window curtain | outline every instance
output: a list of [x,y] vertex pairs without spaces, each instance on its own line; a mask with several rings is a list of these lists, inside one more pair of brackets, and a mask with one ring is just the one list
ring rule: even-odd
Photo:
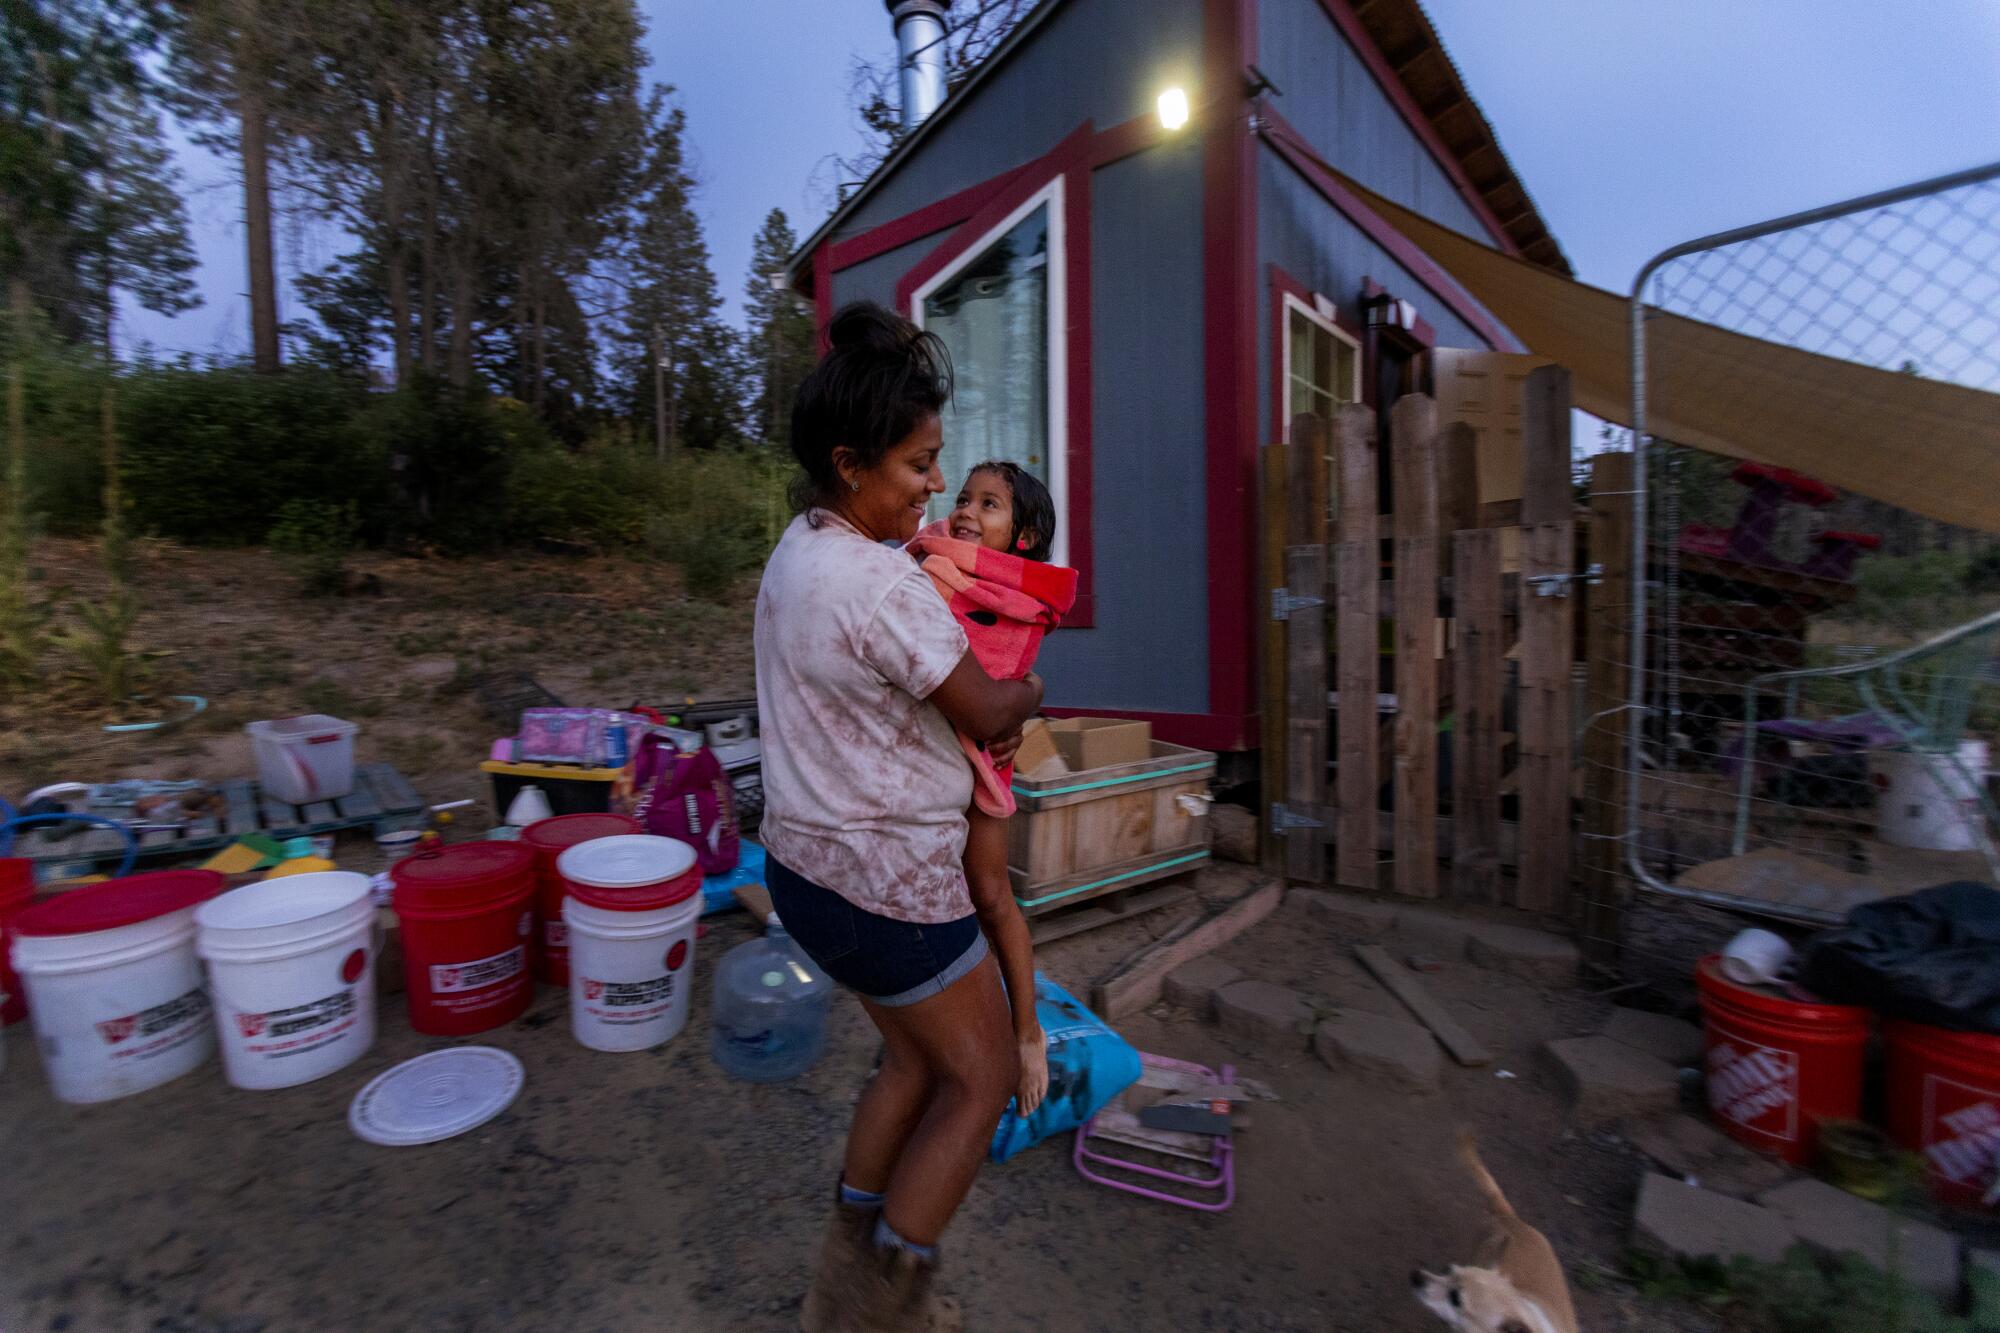
[[956,392],[941,421],[944,447],[939,461],[948,491],[931,502],[929,518],[947,515],[970,467],[990,459],[1013,461],[1048,484],[1051,474],[1049,439],[1049,376],[1048,207],[1040,206],[924,299],[924,326],[940,336],[951,353]]

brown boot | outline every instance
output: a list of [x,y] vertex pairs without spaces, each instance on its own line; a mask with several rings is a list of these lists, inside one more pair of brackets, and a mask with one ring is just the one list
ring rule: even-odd
[[962,1312],[956,1302],[936,1294],[933,1288],[938,1264],[904,1250],[888,1250],[882,1256],[889,1297],[881,1322],[869,1326],[871,1333],[952,1333],[962,1333],[964,1322]]
[[814,1279],[802,1307],[800,1325],[803,1333],[846,1333],[867,1327],[867,1293],[875,1284],[876,1259],[872,1235],[881,1211],[879,1207],[858,1207],[840,1202],[837,1197],[819,1246]]

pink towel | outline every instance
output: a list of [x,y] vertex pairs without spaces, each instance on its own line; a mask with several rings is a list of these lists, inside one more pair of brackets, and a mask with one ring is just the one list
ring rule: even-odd
[[[1030,673],[1043,638],[1074,605],[1078,582],[1077,571],[997,551],[950,537],[945,521],[926,526],[905,548],[918,560],[965,631],[977,661],[994,679],[1020,679]],[[975,804],[986,814],[1004,818],[1016,810],[1011,788],[1011,766],[995,767],[980,746],[961,734],[959,738],[975,768]]]

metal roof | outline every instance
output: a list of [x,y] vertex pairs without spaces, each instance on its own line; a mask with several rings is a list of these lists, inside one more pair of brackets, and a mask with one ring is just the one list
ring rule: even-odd
[[[1470,94],[1419,0],[1351,0],[1351,9],[1417,107],[1525,258],[1568,277],[1572,268],[1501,148],[1490,124]],[[810,270],[811,256],[928,137],[1001,68],[1068,0],[1042,0],[992,53],[917,129],[897,142],[886,157],[803,243],[789,261],[795,284]]]
[[1524,258],[1568,276],[1574,271],[1498,143],[1492,127],[1470,93],[1419,0],[1353,0],[1350,7],[1416,105]]

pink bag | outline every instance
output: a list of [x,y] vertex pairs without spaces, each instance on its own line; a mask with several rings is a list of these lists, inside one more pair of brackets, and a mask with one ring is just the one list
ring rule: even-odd
[[739,859],[739,832],[734,811],[733,788],[714,755],[708,748],[683,753],[670,738],[651,732],[640,741],[634,762],[633,787],[636,797],[632,813],[647,833],[679,840],[695,849],[703,875],[716,875],[734,869]]

